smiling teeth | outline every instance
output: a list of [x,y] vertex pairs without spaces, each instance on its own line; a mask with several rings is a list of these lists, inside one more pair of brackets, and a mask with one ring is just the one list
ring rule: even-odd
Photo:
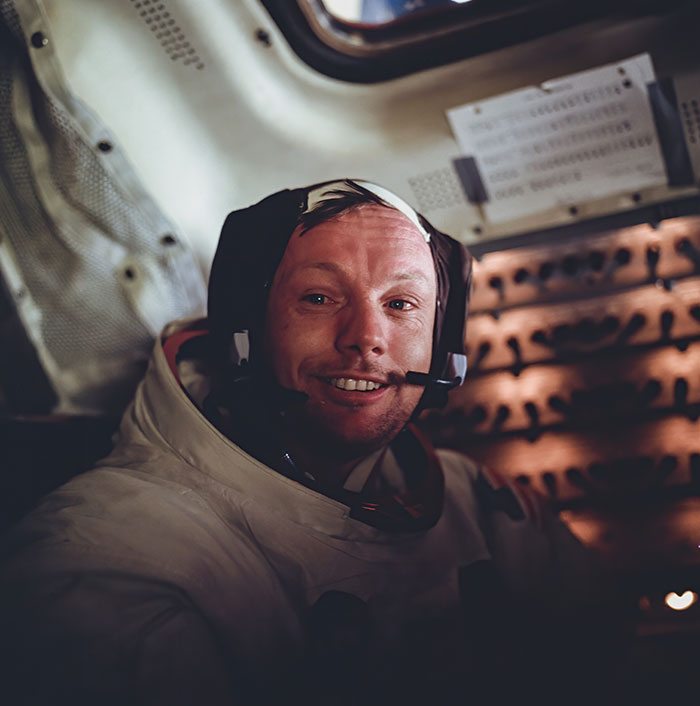
[[360,379],[358,380],[350,378],[347,379],[343,378],[330,378],[330,384],[340,389],[348,391],[370,391],[381,388],[381,384],[373,381]]

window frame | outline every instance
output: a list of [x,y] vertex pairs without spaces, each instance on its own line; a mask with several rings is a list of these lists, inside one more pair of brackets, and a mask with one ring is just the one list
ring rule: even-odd
[[262,4],[285,36],[291,48],[310,67],[332,78],[355,83],[377,83],[508,47],[589,21],[612,15],[629,19],[650,14],[671,13],[691,0],[590,0],[573,3],[569,0],[533,0],[524,7],[521,0],[493,0],[496,12],[476,18],[468,2],[443,9],[434,8],[380,25],[345,22],[331,15],[320,0],[261,0]]

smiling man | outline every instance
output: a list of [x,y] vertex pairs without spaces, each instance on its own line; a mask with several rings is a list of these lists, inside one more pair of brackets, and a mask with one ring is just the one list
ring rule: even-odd
[[[376,185],[348,180],[281,192],[227,218],[211,271],[208,321],[172,324],[157,343],[151,366],[123,420],[116,449],[94,469],[54,492],[6,538],[2,547],[0,639],[12,704],[348,704],[503,703],[530,687],[541,702],[556,698],[578,656],[604,653],[588,649],[597,594],[589,588],[587,556],[566,529],[533,498],[454,452],[436,452],[411,422],[421,409],[444,402],[446,390],[461,383],[465,374],[464,335],[472,261],[464,246],[434,229],[400,198]],[[545,685],[536,671],[544,663],[550,675]]]
[[428,371],[430,367],[437,292],[436,277],[428,244],[413,223],[399,211],[373,204],[344,213],[307,231],[298,227],[292,235],[274,279],[268,303],[265,348],[275,379],[284,387],[305,393],[308,398],[294,421],[294,434],[288,441],[316,476],[334,476],[339,481],[361,457],[386,445],[402,430],[415,411],[423,389],[406,383],[407,370]]

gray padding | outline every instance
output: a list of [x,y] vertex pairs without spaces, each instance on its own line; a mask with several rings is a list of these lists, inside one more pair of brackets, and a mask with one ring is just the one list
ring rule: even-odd
[[[59,399],[54,411],[77,412],[117,412],[125,405],[143,371],[156,333],[168,320],[203,313],[205,298],[204,279],[188,246],[144,191],[108,130],[67,90],[50,42],[41,48],[31,42],[36,22],[44,21],[35,2],[26,0],[21,4],[0,0],[0,140],[0,272],[20,318]],[[6,353],[14,341],[1,341]],[[41,26],[49,41],[51,28]],[[16,377],[28,371],[14,370]]]

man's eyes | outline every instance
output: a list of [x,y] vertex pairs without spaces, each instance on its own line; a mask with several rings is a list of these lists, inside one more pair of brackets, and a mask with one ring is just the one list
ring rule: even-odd
[[408,310],[413,308],[413,304],[405,300],[401,299],[393,299],[389,301],[388,306],[390,309],[397,310]]
[[330,299],[325,295],[317,293],[312,293],[302,297],[302,301],[305,301],[317,305],[321,305],[327,303]]
[[[315,292],[301,296],[301,301],[314,305],[319,306],[332,303],[333,299],[327,295]],[[389,309],[397,311],[406,311],[414,309],[415,305],[411,302],[404,299],[396,298],[388,301],[387,306]]]

